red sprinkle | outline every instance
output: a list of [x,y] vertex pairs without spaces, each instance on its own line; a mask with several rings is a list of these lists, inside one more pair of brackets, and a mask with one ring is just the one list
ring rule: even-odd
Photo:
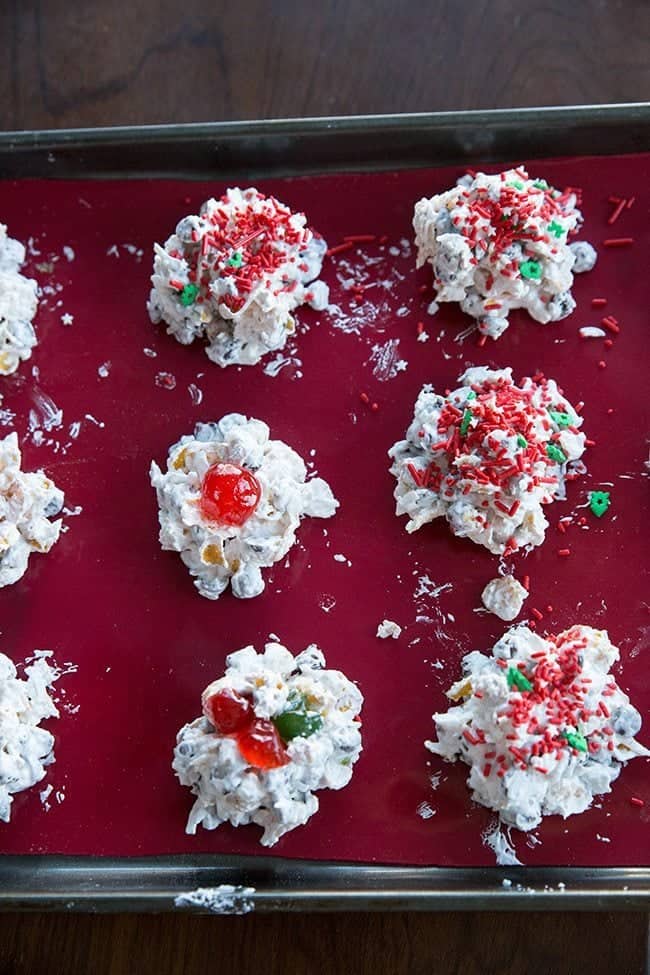
[[625,237],[621,238],[608,238],[603,241],[603,246],[608,247],[618,247],[630,245],[635,242],[635,238],[631,237]]
[[607,299],[598,297],[592,299],[591,303],[592,307],[604,307],[607,303]]
[[357,235],[347,235],[343,238],[346,243],[356,243],[373,242],[377,239],[376,235],[368,234],[359,234]]
[[635,196],[633,196],[627,200],[627,209],[630,209],[633,205],[635,201]]
[[360,400],[365,403],[369,403],[370,399],[369,395],[367,393],[363,392],[360,395]]
[[631,804],[640,808],[645,806],[645,801],[638,797],[634,796],[629,798]]
[[349,241],[330,248],[326,251],[326,255],[330,256],[346,251],[350,249],[354,246],[352,242]]
[[600,360],[597,364],[599,369],[605,369],[607,364],[606,363],[604,360]]
[[606,329],[614,334],[620,334],[620,328],[616,319],[611,316],[607,316],[601,320],[603,325]]
[[614,210],[610,216],[607,221],[608,225],[614,224],[627,204],[627,200],[624,198],[619,200]]
[[557,551],[558,556],[566,557],[570,556],[571,552],[571,550],[567,548],[568,549],[561,549]]
[[373,402],[371,405],[371,410],[375,412],[376,412],[379,410],[379,406],[377,402]]
[[529,590],[530,582],[530,577],[526,574],[523,578],[522,583],[523,587],[528,591]]
[[606,339],[604,342],[604,346],[605,348],[609,348],[613,347],[614,342],[610,339]]
[[533,607],[531,610],[531,614],[539,621],[541,621],[544,617],[543,618],[543,613],[539,610]]

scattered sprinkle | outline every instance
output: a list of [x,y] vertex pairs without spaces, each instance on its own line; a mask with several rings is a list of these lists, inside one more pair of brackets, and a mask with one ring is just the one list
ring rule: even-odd
[[158,372],[155,377],[154,381],[156,386],[169,390],[173,390],[176,386],[176,379],[173,374],[166,372]]

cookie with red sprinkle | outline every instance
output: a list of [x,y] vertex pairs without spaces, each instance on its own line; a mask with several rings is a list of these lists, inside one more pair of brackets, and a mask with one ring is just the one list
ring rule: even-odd
[[443,395],[436,394],[430,385],[423,387],[415,404],[414,418],[403,439],[390,448],[391,472],[396,478],[396,515],[408,514],[407,531],[412,533],[440,516],[445,518],[454,534],[484,546],[494,554],[501,555],[542,544],[548,524],[542,507],[565,497],[566,483],[584,469],[580,462],[587,440],[580,430],[582,419],[553,381],[540,374],[524,378],[519,386],[512,380],[512,369],[494,370],[480,367],[468,369],[459,379],[460,387]]
[[508,316],[511,309],[524,308],[537,322],[546,323],[566,318],[576,306],[571,291],[573,274],[592,269],[596,261],[595,249],[586,242],[568,243],[581,226],[580,191],[570,187],[560,192],[542,180],[531,179],[523,167],[492,175],[479,173],[461,178],[455,188],[420,200],[415,206],[413,221],[418,268],[428,262],[432,266],[434,291],[438,302],[458,302],[462,310],[475,319],[481,334],[496,339],[508,328]]
[[208,199],[197,214],[184,217],[164,245],[155,244],[152,288],[147,308],[152,322],[166,322],[168,332],[183,344],[190,344],[196,338],[205,338],[208,358],[223,367],[233,364],[254,365],[267,353],[282,348],[296,329],[295,309],[305,302],[320,310],[328,304],[328,288],[318,278],[327,246],[324,240],[307,227],[305,215],[291,210],[272,196],[266,196],[254,189],[228,189],[219,199]]
[[596,796],[608,792],[626,762],[635,757],[650,757],[650,751],[635,739],[642,726],[641,716],[609,671],[620,655],[605,631],[577,624],[556,636],[541,637],[525,626],[512,627],[496,644],[489,655],[474,650],[462,660],[463,675],[446,694],[456,704],[446,712],[433,714],[438,740],[425,742],[427,749],[449,761],[463,760],[470,768],[468,783],[474,800],[498,813],[503,823],[524,830],[534,829],[547,814],[567,817],[587,810]]

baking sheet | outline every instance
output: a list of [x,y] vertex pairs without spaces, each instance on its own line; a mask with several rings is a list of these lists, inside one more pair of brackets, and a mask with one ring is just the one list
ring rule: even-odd
[[[66,492],[67,505],[84,511],[66,521],[70,530],[47,558],[34,557],[24,581],[0,593],[2,648],[17,660],[44,646],[80,668],[63,682],[73,712],[52,723],[58,760],[45,779],[55,787],[46,812],[36,789],[16,797],[11,826],[1,830],[0,847],[6,853],[137,855],[185,853],[260,853],[257,828],[182,834],[191,799],[168,767],[176,729],[197,714],[200,690],[222,670],[228,651],[275,633],[294,651],[316,639],[333,665],[358,681],[366,697],[363,755],[346,790],[320,793],[321,811],[307,826],[283,838],[271,852],[284,857],[466,866],[494,863],[480,836],[493,817],[469,801],[463,765],[447,766],[427,754],[421,742],[432,733],[431,712],[445,706],[444,693],[467,649],[488,647],[504,628],[498,619],[474,613],[484,583],[495,574],[496,559],[436,524],[409,538],[395,515],[385,452],[406,428],[418,390],[428,380],[444,390],[468,364],[513,365],[516,377],[541,368],[559,381],[572,401],[585,400],[585,431],[598,443],[588,454],[589,475],[569,488],[569,501],[552,507],[546,545],[513,564],[532,578],[529,605],[555,607],[543,623],[555,632],[577,621],[607,627],[624,658],[619,680],[645,712],[650,691],[641,665],[650,634],[643,573],[647,491],[644,410],[647,207],[641,197],[650,166],[643,156],[561,160],[529,167],[552,183],[584,186],[585,237],[598,246],[606,236],[635,236],[631,249],[602,249],[596,270],[575,280],[578,309],[568,321],[545,327],[518,318],[498,344],[455,341],[468,322],[452,308],[428,318],[429,274],[413,272],[410,223],[413,201],[451,185],[459,168],[257,182],[308,217],[333,246],[347,234],[375,234],[388,240],[364,245],[328,261],[324,274],[341,315],[300,311],[302,327],[289,363],[273,378],[257,368],[219,370],[198,347],[184,348],[149,323],[145,310],[153,240],[165,240],[178,218],[224,188],[220,182],[21,182],[0,184],[0,212],[13,237],[35,237],[29,270],[46,286],[63,289],[47,296],[36,321],[41,345],[16,377],[3,381],[4,408],[14,411],[28,469],[42,464]],[[158,549],[155,497],[148,483],[148,464],[199,420],[214,419],[233,409],[262,417],[279,437],[313,460],[342,503],[335,520],[304,522],[289,565],[272,569],[264,595],[249,603],[225,596],[213,604],[198,597],[178,557]],[[516,849],[525,864],[639,865],[649,811],[629,804],[632,794],[649,800],[646,763],[637,759],[624,770],[612,794],[580,818],[547,820],[533,842],[513,833]],[[624,327],[613,348],[578,339],[577,328],[598,321],[589,299],[601,294]],[[586,491],[613,481],[611,514],[560,536],[555,528],[559,516],[583,516]],[[63,410],[63,425],[45,432],[40,447],[27,432],[29,409],[44,417],[36,386]],[[637,195],[637,203],[610,229],[606,224],[609,194]],[[406,626],[400,641],[378,641],[373,632],[385,615]],[[366,276],[371,287],[356,310],[344,282]],[[407,369],[384,379],[388,343],[398,339],[391,358],[407,360]],[[155,383],[161,372],[175,377],[174,390]],[[417,322],[423,320],[431,339],[417,343]],[[379,404],[375,413],[359,400],[362,391]],[[450,583],[438,596],[415,593]],[[573,551],[569,560],[555,554],[568,543]],[[59,321],[65,312],[75,317],[69,328]],[[96,370],[110,362],[106,379]],[[429,776],[441,772],[436,790]]]

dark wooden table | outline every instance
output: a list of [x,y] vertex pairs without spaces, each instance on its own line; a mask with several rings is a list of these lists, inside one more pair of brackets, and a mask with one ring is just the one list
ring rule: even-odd
[[[646,0],[549,0],[440,0],[436,2],[385,0],[210,0],[132,0],[125,2],[50,0],[5,0],[0,5],[0,129],[11,129],[433,110],[650,100],[650,3]],[[416,975],[420,973],[525,975],[638,975],[645,971],[647,919],[643,914],[480,914],[260,916],[229,918],[9,915],[0,918],[0,975],[179,973],[262,972],[266,975],[377,973]]]

